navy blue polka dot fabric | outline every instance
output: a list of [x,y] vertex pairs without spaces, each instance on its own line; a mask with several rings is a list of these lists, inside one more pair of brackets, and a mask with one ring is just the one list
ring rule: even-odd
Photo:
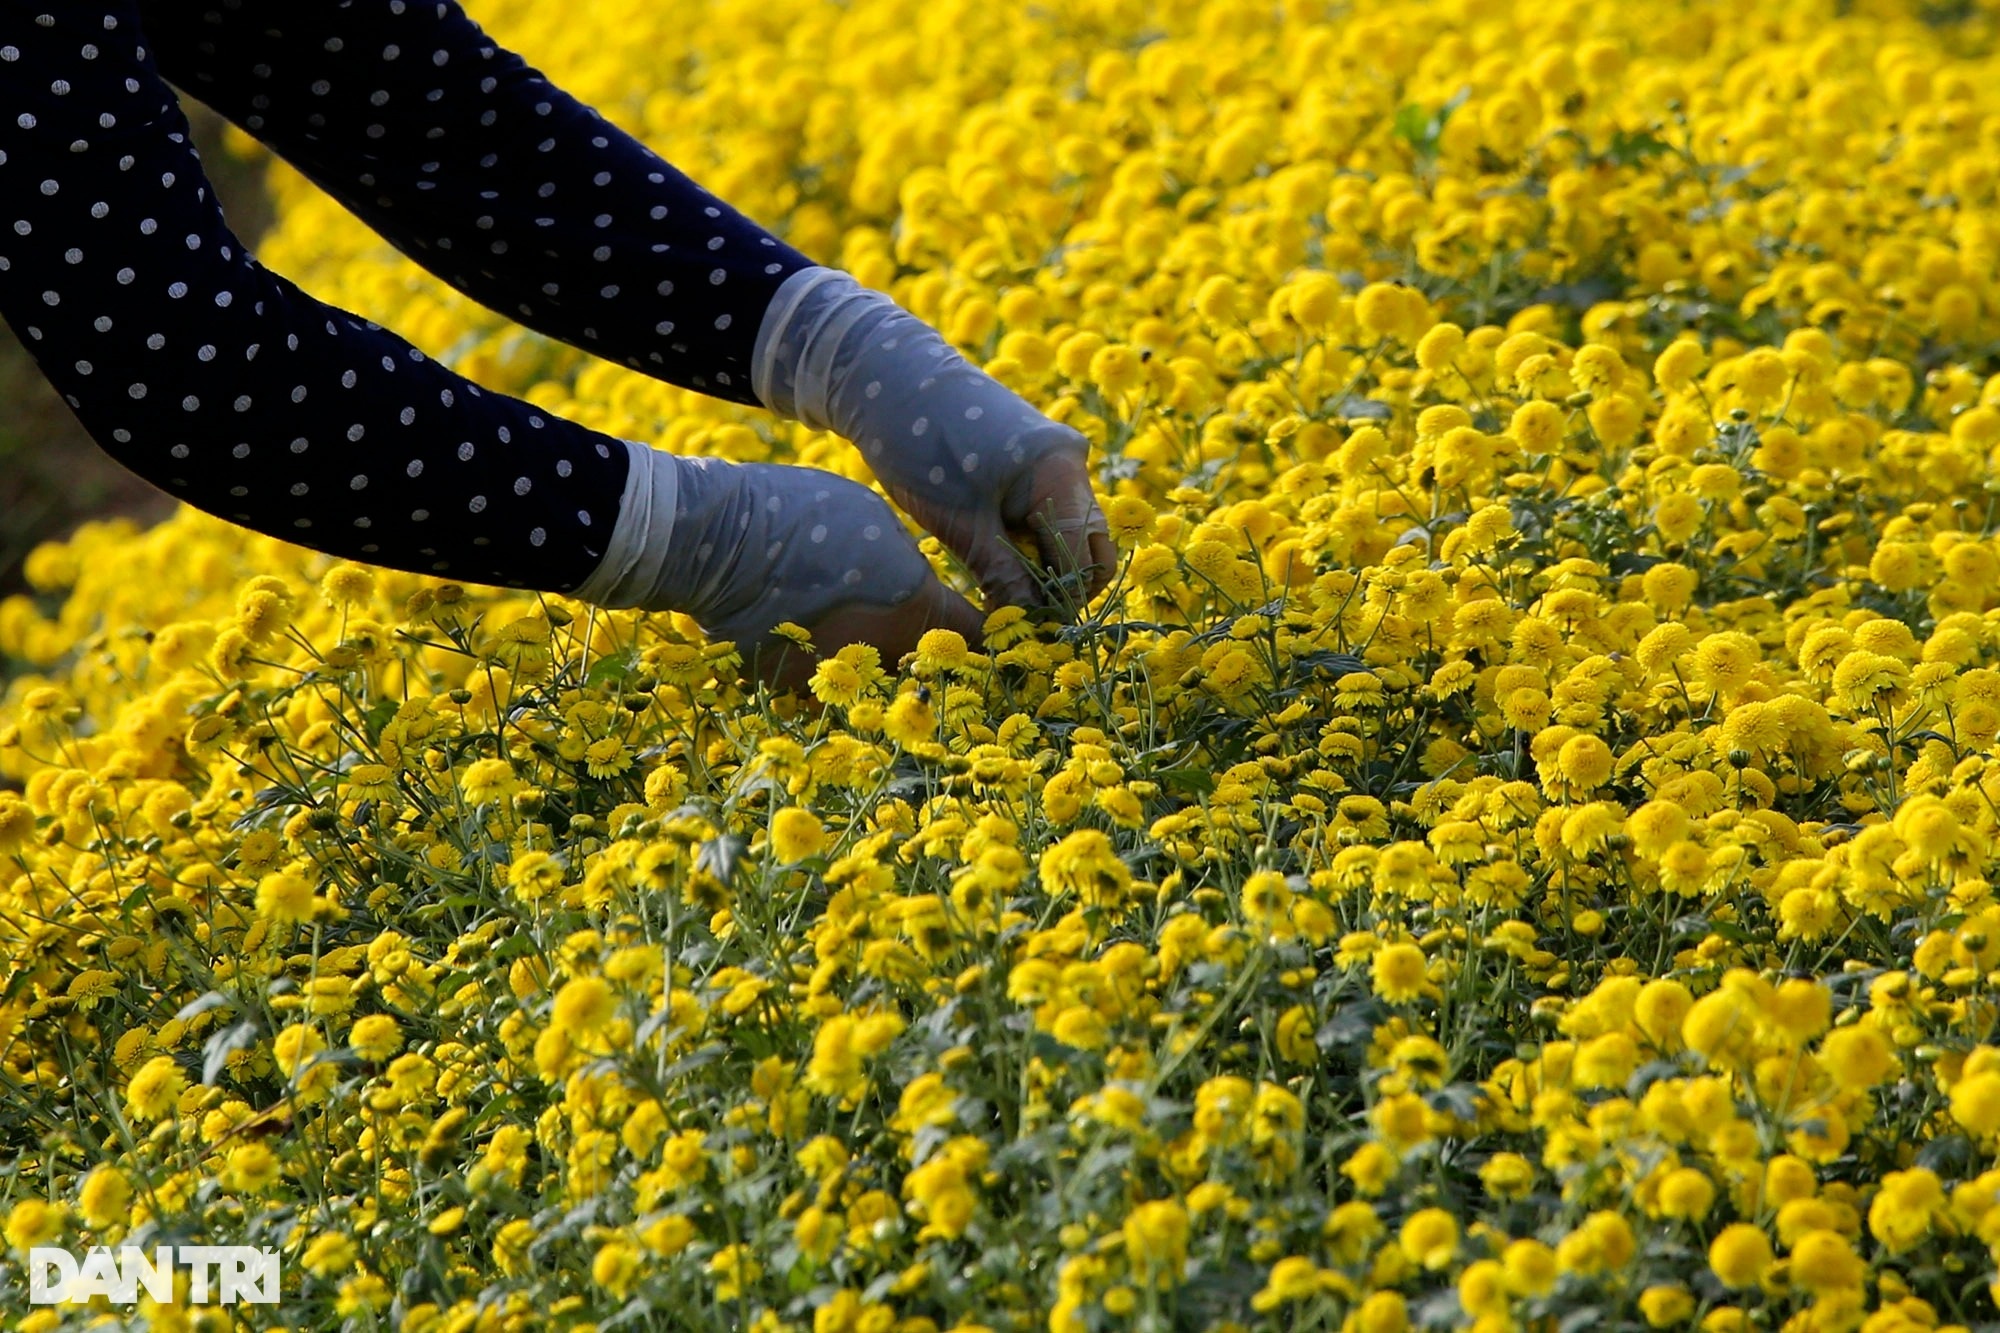
[[616,520],[630,458],[621,443],[469,382],[364,318],[325,305],[256,263],[230,232],[207,184],[167,77],[264,139],[415,259],[481,301],[535,328],[675,383],[751,403],[748,367],[759,321],[778,285],[809,263],[494,44],[453,5],[380,0],[279,5],[256,1],[143,4],[0,1],[0,311],[96,440],[136,472],[196,506],[262,531],[366,562],[511,586],[571,591],[597,567]]

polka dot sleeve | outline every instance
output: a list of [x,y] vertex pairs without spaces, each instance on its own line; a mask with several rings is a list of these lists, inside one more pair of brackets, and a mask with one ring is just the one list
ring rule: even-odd
[[191,504],[258,530],[361,561],[489,583],[568,592],[598,567],[618,517],[631,457],[623,444],[471,384],[380,327],[319,302],[257,264],[228,230],[189,141],[186,121],[156,66],[134,3],[0,3],[0,307],[0,311],[96,440],[129,468]]
[[168,77],[265,142],[416,261],[478,301],[545,334],[678,385],[755,406],[749,365],[761,318],[784,279],[812,263],[492,41],[455,3],[393,0],[304,3],[280,0],[149,0],[142,6]]

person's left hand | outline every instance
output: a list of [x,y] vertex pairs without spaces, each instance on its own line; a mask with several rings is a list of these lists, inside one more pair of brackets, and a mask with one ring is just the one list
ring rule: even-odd
[[[964,599],[944,586],[890,505],[867,487],[822,469],[675,455],[628,441],[634,467],[613,547],[604,564],[573,596],[600,605],[686,613],[713,639],[734,641],[750,674],[783,689],[803,683],[817,659],[853,642],[869,642],[893,665],[931,628],[950,628],[977,646],[983,639],[983,616]],[[782,623],[796,624],[813,636],[812,653],[773,631]]]

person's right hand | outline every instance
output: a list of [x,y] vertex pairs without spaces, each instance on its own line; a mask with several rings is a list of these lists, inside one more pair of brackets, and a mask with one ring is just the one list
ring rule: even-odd
[[[1036,419],[1012,438],[1012,449],[1000,445],[1005,436],[977,432],[961,419],[957,439],[915,456],[863,449],[893,499],[965,563],[977,580],[989,610],[1003,604],[1072,613],[1090,601],[1109,581],[1115,558],[1107,526],[1090,487],[1087,461],[1088,443],[1081,433],[1035,414]],[[977,456],[990,439],[992,462],[983,469],[950,468],[948,484],[935,481],[937,457]],[[1021,555],[1024,546],[1035,554],[1034,562]]]
[[[1086,437],[1051,419],[961,355],[932,326],[839,270],[820,268],[794,274],[780,290],[760,332],[752,377],[759,395],[773,410],[850,438],[896,502],[963,560],[978,580],[989,611],[1004,603],[1073,614],[1108,584],[1115,557],[1106,522],[1090,486]],[[1035,552],[1035,561],[1024,558],[1016,544]]]
[[[601,569],[572,595],[601,605],[679,611],[691,616],[712,639],[736,642],[749,672],[779,689],[801,685],[820,657],[856,641],[870,643],[893,665],[931,628],[953,628],[975,647],[982,643],[984,618],[963,598],[944,587],[888,503],[865,487],[823,469],[679,456],[632,444],[633,471],[613,545]],[[811,655],[771,630],[787,621],[808,630],[814,641]]]

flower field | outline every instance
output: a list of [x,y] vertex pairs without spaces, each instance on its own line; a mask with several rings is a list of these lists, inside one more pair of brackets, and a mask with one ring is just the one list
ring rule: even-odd
[[[1985,3],[1078,0],[1045,8],[955,0],[606,0],[586,7],[476,0],[489,31],[802,250],[892,294],[1009,384],[1087,434],[1121,561],[1116,583],[1072,626],[997,612],[982,646],[936,631],[902,664],[854,648],[819,663],[807,697],[758,692],[691,622],[340,564],[198,515],[92,525],[31,557],[32,594],[0,603],[0,1315],[22,1333],[134,1316],[154,1328],[807,1331],[1333,1329],[1905,1331],[2000,1326],[2000,747],[2000,11]],[[600,363],[502,321],[431,279],[283,167],[265,262],[485,382],[602,430],[676,449],[870,474],[847,442]],[[26,1250],[127,1242],[278,1247],[281,1305],[27,1306]]]

